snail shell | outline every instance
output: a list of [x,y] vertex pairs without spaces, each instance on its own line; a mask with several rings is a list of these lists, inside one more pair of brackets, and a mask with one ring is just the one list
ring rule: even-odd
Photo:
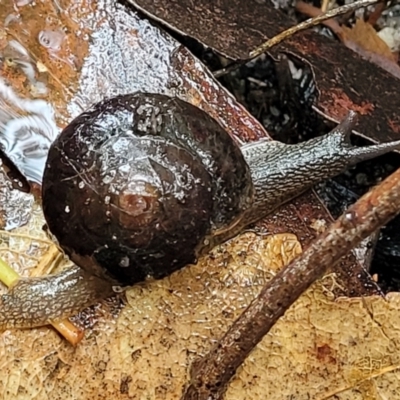
[[98,276],[106,276],[123,285],[133,284],[149,276],[160,278],[196,260],[198,252],[210,237],[235,225],[250,206],[253,198],[253,186],[249,169],[240,149],[225,130],[205,112],[181,100],[158,94],[135,93],[103,101],[79,116],[64,130],[50,148],[43,180],[43,207],[48,226],[66,252],[77,264]]

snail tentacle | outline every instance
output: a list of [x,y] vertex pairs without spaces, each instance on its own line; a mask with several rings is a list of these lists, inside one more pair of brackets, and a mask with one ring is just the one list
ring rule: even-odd
[[360,147],[354,146],[350,143],[350,135],[357,119],[356,113],[350,112],[347,116],[337,127],[327,134],[298,144],[290,145],[277,142],[263,141],[243,146],[242,151],[250,169],[255,192],[255,197],[251,208],[246,211],[246,216],[242,219],[249,223],[254,223],[263,216],[273,211],[281,205],[292,199],[321,181],[335,176],[356,163],[370,159],[400,148],[400,141]]
[[358,114],[351,110],[344,119],[340,123],[330,134],[331,136],[337,134],[343,139],[338,145],[338,152],[342,154],[344,158],[348,160],[350,166],[362,161],[377,157],[391,151],[400,149],[400,140],[384,143],[366,146],[352,146],[350,142],[350,136],[359,118]]

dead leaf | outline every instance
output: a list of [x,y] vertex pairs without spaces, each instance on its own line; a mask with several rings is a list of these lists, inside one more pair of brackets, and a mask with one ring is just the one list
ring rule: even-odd
[[[294,235],[281,234],[263,239],[250,233],[240,236],[226,244],[217,248],[197,265],[188,267],[160,281],[147,282],[131,288],[126,293],[127,303],[117,317],[100,309],[95,317],[98,321],[78,347],[74,349],[49,328],[3,332],[0,344],[0,390],[5,400],[22,399],[42,400],[51,399],[110,399],[178,399],[187,380],[190,363],[199,355],[204,354],[257,294],[263,285],[286,263],[302,249]],[[389,396],[400,389],[398,370],[400,366],[400,325],[396,322],[400,307],[400,294],[390,294],[387,299],[376,297],[334,300],[333,292],[337,284],[335,275],[331,274],[315,284],[296,302],[257,347],[240,368],[228,390],[226,399],[286,399],[293,396],[297,399],[325,399],[334,394],[340,399],[375,398]],[[40,224],[41,219],[38,214],[28,227],[22,228],[27,232]],[[18,229],[13,236],[14,247],[18,242],[18,237],[29,238]]]
[[373,52],[386,58],[391,61],[396,62],[396,58],[395,58],[387,44],[379,37],[376,31],[369,23],[365,22],[361,19],[356,19],[355,25],[350,28],[342,25],[342,29],[345,34],[345,41],[350,40],[362,47],[366,50]]
[[[147,282],[129,289],[126,294],[128,302],[120,313],[110,313],[104,308],[97,310],[95,327],[89,329],[83,342],[74,350],[50,328],[2,332],[0,346],[0,392],[5,400],[25,399],[109,399],[178,398],[187,379],[188,367],[193,359],[206,351],[256,295],[264,284],[282,264],[299,252],[300,244],[294,235],[284,233],[263,239],[251,234],[245,234],[219,248],[197,265],[186,268],[161,281]],[[176,95],[203,108],[214,116],[233,134],[247,140],[262,137],[265,133],[259,124],[214,81],[209,73],[189,52],[168,36],[122,5],[107,1],[94,10],[83,3],[42,3],[39,9],[60,5],[73,18],[83,24],[91,36],[84,39],[89,53],[81,53],[76,64],[81,66],[74,77],[65,82],[69,95],[64,97],[64,90],[42,96],[44,100],[57,105],[59,126],[103,97],[140,90],[153,91]],[[311,397],[342,386],[336,380],[338,375],[325,367],[326,360],[335,359],[345,366],[353,368],[353,360],[347,357],[348,348],[340,344],[342,339],[327,333],[325,320],[335,307],[333,292],[340,282],[331,276],[327,282],[304,296],[304,303],[297,303],[251,356],[236,377],[227,398],[264,398],[268,392],[273,399],[288,393]],[[35,273],[34,265],[54,251],[52,245],[41,229],[44,221],[39,207],[35,206],[29,225],[10,232],[1,232],[3,247],[0,252],[17,270],[26,275]],[[354,310],[350,310],[340,328],[351,332],[357,352],[364,344],[365,331],[352,313],[361,311],[357,304]],[[44,57],[35,39],[21,29],[19,37],[33,59],[40,61],[50,70],[50,57]],[[300,232],[301,241],[311,237],[304,214],[314,226],[314,205],[308,214],[291,213],[291,223],[307,228]],[[32,17],[37,25],[46,22],[35,16],[36,5],[27,5],[29,13],[23,14],[19,27]],[[386,341],[380,356],[391,366],[397,359]],[[55,85],[66,76],[61,68],[55,68],[50,81]],[[20,70],[6,77],[12,82],[16,79],[23,94],[27,88],[18,79]],[[14,9],[10,6],[0,9],[2,19]],[[318,307],[323,307],[323,319],[318,318]],[[394,327],[392,332],[385,332],[388,338],[398,333]],[[296,205],[307,207],[305,197]],[[319,208],[318,218],[326,213]],[[312,383],[311,388],[302,382],[306,380]],[[343,306],[338,312],[343,317]],[[369,333],[371,324],[364,329]],[[321,348],[316,354],[316,344]],[[37,33],[42,30],[35,25]]]
[[[313,32],[301,32],[280,45],[272,49],[271,54],[277,58],[282,51],[303,61],[311,66],[315,75],[315,83],[321,92],[315,106],[324,114],[337,122],[341,120],[349,109],[357,110],[359,108],[372,110],[360,122],[356,133],[375,142],[385,142],[399,139],[398,130],[400,123],[398,112],[400,101],[398,96],[400,71],[399,67],[392,63],[383,65],[389,72],[375,66],[372,62],[381,62],[372,54],[367,61],[339,42]],[[238,60],[248,59],[249,53],[264,41],[294,25],[295,21],[291,19],[269,1],[263,2],[255,0],[247,2],[225,0],[217,3],[204,0],[194,2],[172,2],[165,0],[156,2],[145,0],[130,0],[133,4],[152,18],[165,23],[172,29],[195,38],[205,45],[230,58]],[[204,27],[214,23],[213,29],[202,29],[199,21],[204,21]],[[343,94],[343,99],[338,99],[337,92]]]

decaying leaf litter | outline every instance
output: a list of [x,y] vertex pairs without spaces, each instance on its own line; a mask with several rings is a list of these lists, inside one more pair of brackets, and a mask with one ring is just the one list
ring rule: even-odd
[[[182,279],[184,271],[171,277],[167,282],[154,283],[154,286],[142,285],[128,293],[128,304],[117,319],[109,321],[109,314],[97,324],[86,338],[87,342],[75,350],[68,347],[50,330],[41,329],[30,332],[5,332],[4,337],[3,349],[10,358],[3,358],[6,365],[12,366],[23,361],[24,367],[12,370],[10,382],[20,381],[18,389],[14,386],[14,393],[18,390],[26,393],[30,390],[31,398],[57,397],[57,393],[71,393],[71,399],[78,393],[82,398],[90,396],[104,399],[105,394],[127,398],[147,394],[153,398],[176,398],[176,394],[180,392],[185,381],[185,374],[189,359],[194,358],[195,354],[204,353],[210,346],[210,341],[219,336],[240,309],[244,308],[245,304],[241,304],[247,287],[247,303],[253,299],[263,283],[273,272],[268,272],[264,263],[271,265],[273,258],[267,257],[266,261],[260,261],[261,250],[256,249],[254,262],[249,254],[243,254],[243,248],[247,246],[248,252],[255,246],[249,238],[258,242],[259,238],[250,233],[236,240],[249,242],[239,242],[239,248],[228,253],[223,247],[217,251],[216,258],[220,262],[205,274],[201,265],[187,269],[189,280]],[[257,393],[270,393],[270,397],[285,393],[285,389],[277,388],[278,379],[265,381],[264,377],[258,376],[259,370],[252,357],[249,361],[257,369],[246,376],[246,364],[242,369],[245,379],[239,374],[232,384],[235,390],[241,385],[245,387],[245,398],[257,398]],[[381,350],[373,354],[373,362],[365,363],[361,357],[355,364],[356,370],[369,371],[378,376],[396,368],[395,358],[385,365],[382,355],[386,352]],[[274,249],[279,258],[288,259],[284,247],[289,244],[287,251],[291,254],[298,252],[298,244],[295,237],[290,237],[280,235],[276,242],[267,242],[264,246]],[[289,375],[296,371],[288,371],[291,384],[286,386],[288,393],[292,394],[301,389],[295,383],[300,377],[310,369],[309,365],[299,365],[294,377]],[[263,364],[267,363],[269,372],[275,369],[274,364],[268,364],[271,354],[271,348],[282,350],[285,334],[281,338],[277,337],[272,341],[278,348],[266,346]],[[332,353],[329,346],[325,343],[318,348],[318,358],[324,358],[331,361],[339,359],[335,349]],[[86,377],[89,363],[90,370],[99,380],[89,384],[82,381],[78,375],[79,365],[85,369]],[[156,367],[158,381],[147,382],[149,376],[143,376],[143,367],[150,363]],[[349,385],[336,385],[343,389],[353,384],[355,376],[362,386],[367,374],[355,373],[347,376],[340,383],[349,381]],[[319,286],[323,302],[331,303],[326,295],[335,285],[334,277],[329,276],[327,288]],[[109,330],[114,330],[116,347],[105,349]],[[219,297],[218,291],[230,281],[233,294]],[[204,299],[217,302],[217,315],[209,310],[204,304]],[[160,359],[172,360],[175,354],[179,355],[177,365],[168,366],[166,361],[160,364]],[[309,350],[304,353],[304,349],[314,349],[316,341],[311,341],[311,347],[306,347],[302,341],[300,354],[314,354]],[[306,308],[294,306],[297,311],[296,319],[309,308],[310,304],[306,303]],[[232,257],[240,269],[236,274],[228,264]],[[199,313],[196,320],[188,312],[194,304]],[[127,335],[123,328],[130,330],[136,325],[140,331]],[[29,340],[25,347],[19,342],[20,334]],[[99,350],[104,349],[105,353],[97,358],[92,349]],[[384,349],[394,345],[390,340],[382,345]],[[182,324],[182,318],[186,314],[189,325]],[[170,319],[179,319],[178,325],[170,324]],[[207,259],[207,267],[211,268],[214,260]],[[154,300],[143,295],[154,292]],[[33,342],[36,355],[29,354]],[[235,293],[239,298],[239,305],[233,301]],[[148,338],[155,335],[155,342],[149,343]],[[4,386],[4,394],[8,389],[11,397],[10,386]],[[95,385],[102,381],[101,392]],[[171,375],[171,370],[174,374],[180,371],[183,376]],[[322,322],[315,325],[326,330]],[[290,332],[285,335],[291,338],[290,343],[294,341]],[[28,247],[32,246],[31,239],[28,235]],[[291,362],[297,357],[284,357]],[[172,342],[177,336],[179,339],[176,345]],[[148,359],[149,353],[158,357]],[[91,348],[86,346],[94,343],[98,345]],[[214,291],[210,282],[216,283]],[[193,292],[200,295],[193,299]],[[255,386],[253,395],[250,386]],[[174,300],[178,301],[178,305],[174,307]],[[278,355],[276,361],[284,359]],[[220,326],[211,325],[218,321]],[[184,346],[188,343],[196,347]],[[383,299],[372,298],[378,302]],[[295,344],[284,343],[290,347]],[[263,349],[264,340],[259,348]],[[252,385],[256,382],[262,386]],[[367,385],[369,391],[374,389]],[[44,379],[51,375],[52,379]],[[143,337],[142,343],[138,337]],[[365,342],[359,344],[367,346]]]
[[[270,50],[271,55],[276,58],[282,53],[292,58],[292,63],[300,62],[301,69],[311,65],[319,97],[314,104],[320,113],[337,122],[344,117],[346,109],[355,109],[362,115],[357,133],[367,137],[374,142],[396,140],[398,132],[398,115],[399,101],[396,91],[398,80],[391,73],[376,67],[372,60],[367,60],[337,41],[309,30],[290,37],[280,45]],[[154,2],[145,0],[131,0],[133,4],[168,27],[195,38],[200,42],[231,60],[244,61],[250,58],[250,53],[267,40],[295,25],[294,9],[285,3],[280,5],[288,11],[289,17],[270,2],[258,2],[256,7],[252,2],[242,4],[240,0],[231,1],[225,0],[217,3],[207,0],[198,1],[193,9],[189,1],[180,1],[166,7],[167,2],[159,1],[156,7]],[[200,29],[198,27],[213,23],[214,30]],[[362,8],[359,12],[365,20],[371,12],[366,12]],[[395,16],[392,21],[386,16],[388,20],[383,22],[387,24],[398,23]],[[266,124],[268,131],[273,132],[273,128]],[[397,10],[393,8],[392,14],[396,14]],[[177,14],[184,18],[174,18]],[[194,20],[202,21],[197,25]],[[235,12],[240,8],[241,13]],[[249,25],[253,29],[246,29]],[[267,78],[265,82],[270,85]],[[268,110],[270,114],[275,112]]]

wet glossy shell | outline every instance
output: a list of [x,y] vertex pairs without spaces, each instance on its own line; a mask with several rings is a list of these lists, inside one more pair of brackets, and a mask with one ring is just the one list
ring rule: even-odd
[[48,226],[66,252],[79,265],[101,276],[105,272],[121,284],[131,284],[142,280],[149,276],[160,278],[195,260],[197,251],[207,237],[232,225],[250,205],[253,191],[248,167],[239,148],[218,123],[203,111],[181,100],[161,95],[139,93],[115,98],[100,103],[74,120],[61,134],[50,149],[43,181],[43,207]]

